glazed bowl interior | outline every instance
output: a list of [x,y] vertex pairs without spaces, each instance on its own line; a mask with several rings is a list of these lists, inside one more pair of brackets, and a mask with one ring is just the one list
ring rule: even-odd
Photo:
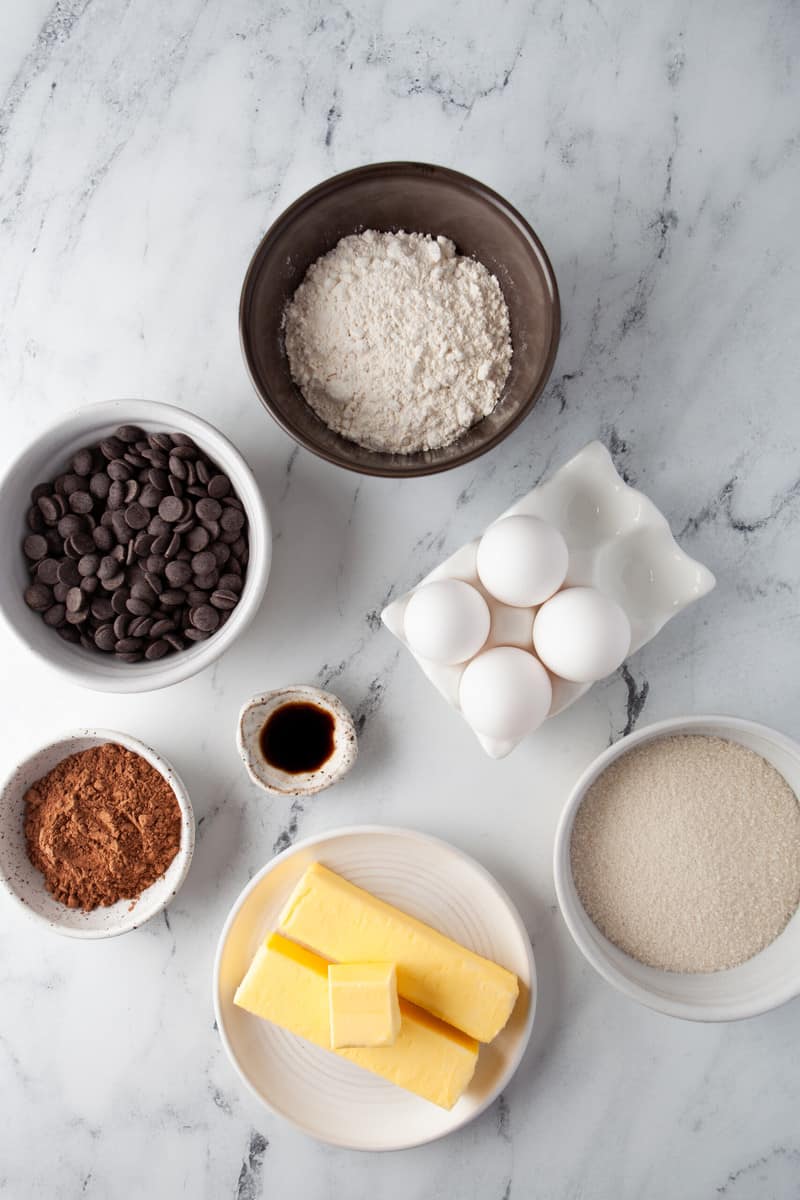
[[[425,475],[459,466],[494,447],[518,425],[540,396],[552,368],[560,333],[560,309],[555,275],[541,243],[522,217],[501,197],[474,179],[442,167],[413,163],[387,163],[363,167],[335,177],[307,192],[278,218],[257,248],[244,281],[240,309],[240,330],[244,355],[256,390],[268,411],[297,442],[334,464],[366,474],[397,477]],[[285,350],[282,326],[284,309],[312,262],[332,249],[342,237],[370,229],[424,233],[451,238],[459,253],[477,258],[497,277],[509,309],[513,350],[511,370],[497,408],[448,447],[405,455],[389,454],[361,447],[330,430],[306,403],[292,379]]]
[[[55,932],[80,939],[102,939],[132,931],[164,909],[178,891],[188,872],[194,849],[195,825],[192,807],[185,787],[172,766],[155,751],[137,739],[114,731],[96,729],[79,731],[61,738],[28,755],[5,782],[0,793],[0,881],[11,897],[33,918]],[[154,883],[134,902],[125,898],[110,906],[97,908],[90,912],[70,908],[56,900],[46,889],[43,876],[28,858],[24,829],[24,797],[29,788],[67,757],[110,742],[121,745],[144,758],[164,777],[174,792],[181,811],[181,837],[179,850],[164,875]]]
[[562,815],[555,841],[554,868],[557,897],[566,923],[577,946],[599,974],[629,998],[669,1015],[700,1021],[726,1021],[755,1016],[800,995],[800,911],[796,912],[778,938],[761,952],[735,968],[710,973],[679,973],[666,971],[641,964],[607,940],[586,914],[579,898],[570,868],[570,843],[574,819],[590,786],[613,761],[631,749],[662,737],[691,734],[712,736],[734,741],[759,754],[778,770],[796,794],[800,797],[800,746],[784,735],[756,723],[725,716],[700,716],[663,721],[649,726],[614,744],[593,762],[575,786]]
[[[101,691],[132,693],[159,689],[196,674],[225,651],[255,615],[267,583],[271,559],[271,535],[269,518],[260,491],[245,461],[227,438],[207,422],[177,407],[139,400],[114,400],[78,409],[43,433],[23,451],[0,484],[0,539],[9,549],[9,567],[0,580],[0,611],[13,632],[33,653],[79,685]],[[247,513],[250,557],[240,601],[221,630],[207,640],[153,662],[124,663],[109,655],[64,641],[24,604],[23,593],[30,579],[20,546],[26,532],[25,517],[33,487],[64,470],[69,459],[80,447],[100,441],[122,423],[139,424],[149,432],[178,431],[189,434],[229,477]]]

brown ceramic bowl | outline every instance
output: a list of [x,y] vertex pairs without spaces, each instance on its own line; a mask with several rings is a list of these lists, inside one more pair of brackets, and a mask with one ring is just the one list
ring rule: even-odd
[[[298,443],[336,465],[365,474],[394,477],[429,475],[461,465],[492,449],[518,426],[541,395],[554,363],[560,335],[560,306],[556,280],[544,247],[522,216],[504,198],[470,177],[439,166],[398,162],[369,165],[332,177],[301,196],[272,225],[255,252],[244,281],[240,305],[240,332],[244,356],[256,391],[272,416]],[[513,361],[505,389],[495,410],[447,447],[403,455],[385,453],[361,447],[329,429],[309,407],[291,378],[282,331],[283,310],[311,264],[344,236],[368,230],[417,232],[448,236],[460,252],[480,260],[499,280],[510,314]]]

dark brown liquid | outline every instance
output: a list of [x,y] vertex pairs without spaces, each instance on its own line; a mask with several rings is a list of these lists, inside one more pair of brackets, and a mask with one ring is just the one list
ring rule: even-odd
[[307,773],[319,769],[332,756],[334,749],[334,720],[330,713],[309,702],[291,702],[279,707],[270,714],[260,733],[260,746],[263,756],[269,764],[289,774]]

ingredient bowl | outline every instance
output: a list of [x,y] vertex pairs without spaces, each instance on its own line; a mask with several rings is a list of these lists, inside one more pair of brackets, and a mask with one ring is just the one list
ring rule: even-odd
[[[254,697],[244,705],[240,713],[237,731],[237,747],[243,763],[252,781],[269,794],[279,796],[311,796],[338,782],[353,767],[358,754],[357,736],[351,715],[341,701],[331,693],[314,687],[301,685],[278,689]],[[261,743],[261,735],[267,721],[277,710],[292,705],[313,707],[329,717],[332,727],[330,753],[320,765],[308,770],[287,771],[266,759]]]
[[[155,751],[134,737],[106,729],[85,729],[62,737],[33,752],[21,762],[3,785],[0,794],[0,885],[31,917],[59,934],[82,939],[102,939],[132,931],[163,910],[177,893],[188,873],[194,849],[195,825],[192,807],[187,791],[171,764]],[[24,796],[29,787],[69,756],[108,743],[115,743],[142,757],[164,777],[174,793],[181,811],[181,837],[179,850],[164,875],[142,893],[135,901],[124,899],[111,906],[97,908],[90,912],[70,908],[56,900],[47,890],[42,873],[29,861],[24,834]]]
[[[115,400],[81,408],[59,421],[27,447],[9,469],[0,485],[0,537],[9,559],[9,568],[0,579],[0,611],[15,635],[37,655],[79,685],[100,691],[131,693],[155,690],[193,676],[219,657],[248,625],[260,605],[269,575],[271,559],[271,531],[269,518],[256,481],[241,455],[224,435],[200,418],[177,407],[140,400]],[[77,450],[110,435],[116,427],[126,423],[139,425],[149,432],[180,432],[191,436],[229,478],[244,507],[248,519],[250,556],[240,600],[219,632],[190,648],[151,662],[125,663],[107,654],[64,641],[24,604],[23,594],[29,581],[21,544],[26,532],[25,515],[34,485],[54,478]]]
[[[552,370],[560,334],[560,304],[554,272],[541,242],[522,216],[498,194],[470,177],[442,167],[416,163],[395,162],[368,165],[331,178],[300,197],[275,221],[255,252],[244,281],[240,305],[240,332],[244,356],[255,388],[267,410],[295,441],[333,464],[365,474],[394,477],[424,476],[459,466],[492,449],[519,425],[538,399]],[[290,376],[282,327],[284,308],[303,279],[309,266],[346,236],[367,230],[415,232],[451,238],[458,253],[476,258],[498,279],[509,311],[513,354],[510,373],[496,409],[446,448],[401,455],[366,449],[331,431],[309,407]]]
[[710,973],[676,973],[644,965],[614,946],[596,927],[583,908],[571,873],[570,846],[574,819],[590,787],[613,761],[635,748],[664,737],[680,735],[705,735],[734,741],[762,756],[783,776],[797,796],[800,792],[800,746],[784,735],[765,726],[737,718],[717,715],[676,718],[652,724],[621,740],[600,754],[590,765],[575,785],[562,814],[555,839],[554,874],[556,891],[562,914],[577,947],[600,975],[628,997],[658,1011],[686,1019],[709,1022],[741,1019],[768,1011],[800,994],[800,911],[796,912],[778,938],[756,955],[737,967]]

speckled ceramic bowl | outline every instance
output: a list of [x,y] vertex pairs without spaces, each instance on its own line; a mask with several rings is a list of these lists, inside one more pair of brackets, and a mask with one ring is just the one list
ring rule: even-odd
[[[188,793],[173,767],[158,753],[137,739],[115,731],[103,729],[84,729],[47,744],[24,759],[4,784],[0,793],[0,887],[33,918],[57,933],[83,939],[108,938],[134,930],[164,909],[177,893],[188,873],[194,849],[195,821]],[[28,788],[68,756],[109,742],[116,743],[139,755],[152,765],[171,786],[181,810],[181,840],[179,850],[165,874],[135,900],[121,900],[115,905],[86,912],[69,908],[54,899],[46,889],[43,876],[29,861],[24,838],[24,795]]]
[[[339,780],[353,767],[358,753],[357,736],[351,715],[339,699],[331,693],[309,686],[302,685],[274,690],[255,697],[243,706],[238,723],[237,744],[244,765],[253,782],[272,795],[289,796],[311,795],[321,791]],[[277,708],[295,702],[310,703],[329,713],[334,721],[334,748],[331,757],[317,770],[305,773],[291,774],[280,770],[266,761],[260,747],[260,734],[267,719]]]

